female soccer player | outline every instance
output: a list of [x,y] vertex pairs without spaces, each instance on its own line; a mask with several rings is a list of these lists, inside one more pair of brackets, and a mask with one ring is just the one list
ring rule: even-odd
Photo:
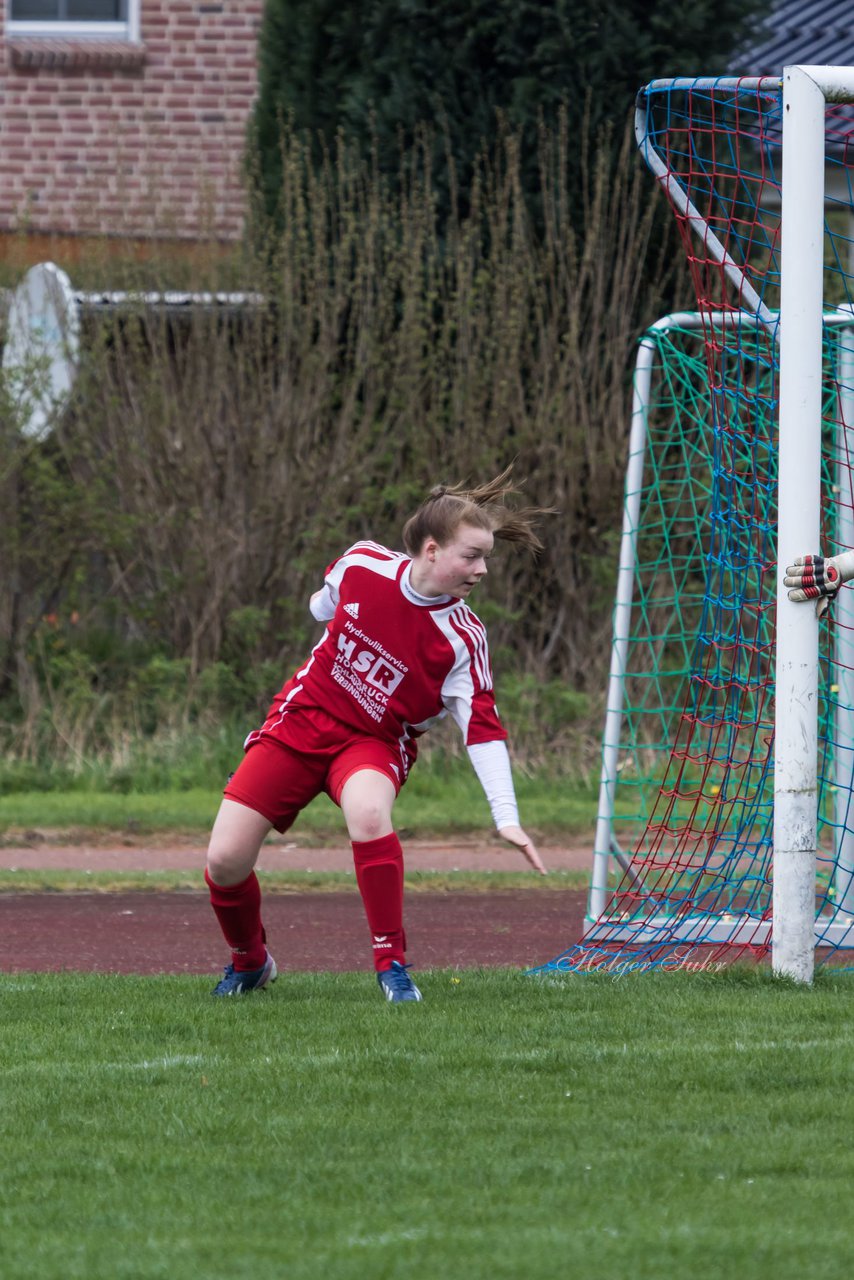
[[504,729],[496,711],[485,628],[464,601],[485,574],[495,537],[522,544],[535,554],[542,545],[533,528],[543,509],[512,510],[504,501],[512,492],[509,468],[491,482],[467,492],[462,486],[435,488],[403,527],[405,555],[370,541],[356,543],[328,567],[323,587],[310,598],[310,613],[327,627],[306,661],[277,694],[261,727],[247,736],[243,761],[229,781],[211,834],[205,876],[215,914],[233,956],[213,995],[238,995],[263,988],[278,976],[262,924],[260,887],[253,868],[270,827],[285,833],[301,810],[322,791],[342,809],[352,846],[357,880],[371,936],[375,968],[381,991],[390,1002],[417,1001],[422,997],[407,969],[403,920],[403,853],[391,819],[394,802],[416,758],[418,736],[449,712],[460,727],[472,763],[487,796],[499,835],[519,849],[538,873],[547,873],[536,847],[519,822]]

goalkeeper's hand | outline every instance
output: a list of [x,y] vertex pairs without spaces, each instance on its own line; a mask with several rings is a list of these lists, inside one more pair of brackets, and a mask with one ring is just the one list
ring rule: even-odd
[[541,875],[547,875],[547,870],[541,859],[535,844],[520,826],[507,826],[499,829],[498,834],[505,840],[519,848],[534,869]]
[[826,611],[842,585],[854,576],[854,552],[848,551],[834,557],[825,558],[820,555],[807,555],[800,557],[786,569],[784,584],[788,589],[788,599],[797,602],[816,600],[815,613],[820,619]]

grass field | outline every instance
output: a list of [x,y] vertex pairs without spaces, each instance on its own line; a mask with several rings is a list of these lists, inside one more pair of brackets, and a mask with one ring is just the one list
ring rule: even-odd
[[[221,798],[221,788],[197,787],[186,790],[118,793],[92,788],[63,791],[4,791],[0,785],[0,839],[10,839],[25,829],[107,829],[145,834],[165,830],[202,835],[209,831]],[[440,764],[417,766],[395,805],[396,822],[401,832],[427,836],[466,832],[490,833],[493,825],[483,791],[467,761],[457,761],[443,768]],[[562,837],[592,834],[596,817],[596,790],[587,783],[569,778],[517,775],[516,788],[524,825],[540,833],[560,833]],[[294,829],[302,839],[324,839],[344,831],[340,813],[324,795],[302,812]]]
[[[191,871],[91,871],[76,869],[0,869],[0,893],[153,892],[202,891],[201,858],[199,868]],[[590,882],[588,871],[557,870],[544,877],[526,871],[518,872],[407,872],[405,878],[406,894],[463,892],[478,893],[496,893],[522,889],[534,892],[552,892],[558,890],[585,890]],[[358,893],[354,872],[275,870],[258,872],[263,893],[321,893],[349,891]]]
[[[848,1184],[854,1170],[854,1033],[851,1015],[854,975],[821,972],[810,990],[755,972],[543,977],[491,970],[419,972],[425,1003],[389,1009],[367,974],[284,975],[270,993],[235,1002],[212,1001],[208,977],[127,977],[70,974],[0,974],[0,1276],[5,1280],[234,1280],[283,1277],[289,1280],[668,1280],[695,1272],[703,1280],[848,1280],[852,1261]],[[147,795],[82,792],[17,793],[0,797],[0,840],[30,827],[69,833],[91,830],[204,833],[217,807],[217,792],[202,790]],[[489,818],[473,777],[451,782],[426,772],[403,791],[399,826],[424,834],[489,832]],[[589,836],[596,803],[589,789],[524,778],[519,787],[525,821],[533,830]],[[0,891],[187,887],[184,873],[127,873],[9,872],[0,874]],[[410,890],[581,887],[587,873],[541,877],[518,875],[410,876]],[[353,885],[351,875],[282,872],[267,875],[267,889],[318,892]],[[341,834],[340,814],[322,800],[301,819],[300,839]]]
[[508,971],[422,972],[423,1005],[385,1006],[367,975],[287,975],[268,993],[237,1002],[212,1001],[207,978],[16,975],[0,983],[2,1047],[0,1274],[13,1280],[168,1280],[458,1278],[657,1280],[693,1274],[708,1280],[847,1280],[851,1269],[850,1180],[854,1172],[854,1041],[850,978],[822,975],[811,991],[753,973],[543,979]]

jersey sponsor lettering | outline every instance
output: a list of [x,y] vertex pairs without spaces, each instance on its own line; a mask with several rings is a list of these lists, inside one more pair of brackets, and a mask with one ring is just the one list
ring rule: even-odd
[[360,706],[376,721],[382,720],[389,701],[408,671],[406,665],[391,655],[380,643],[368,636],[348,621],[338,636],[337,646],[331,672],[332,679],[352,696]]
[[409,667],[403,662],[389,653],[380,642],[371,637],[348,621],[344,624],[348,634],[370,647],[405,674],[409,671]]

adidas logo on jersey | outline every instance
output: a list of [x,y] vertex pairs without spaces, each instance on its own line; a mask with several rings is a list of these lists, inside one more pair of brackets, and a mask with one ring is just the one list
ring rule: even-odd
[[359,615],[359,603],[348,603],[343,606],[344,612],[345,612],[354,619],[358,619]]

